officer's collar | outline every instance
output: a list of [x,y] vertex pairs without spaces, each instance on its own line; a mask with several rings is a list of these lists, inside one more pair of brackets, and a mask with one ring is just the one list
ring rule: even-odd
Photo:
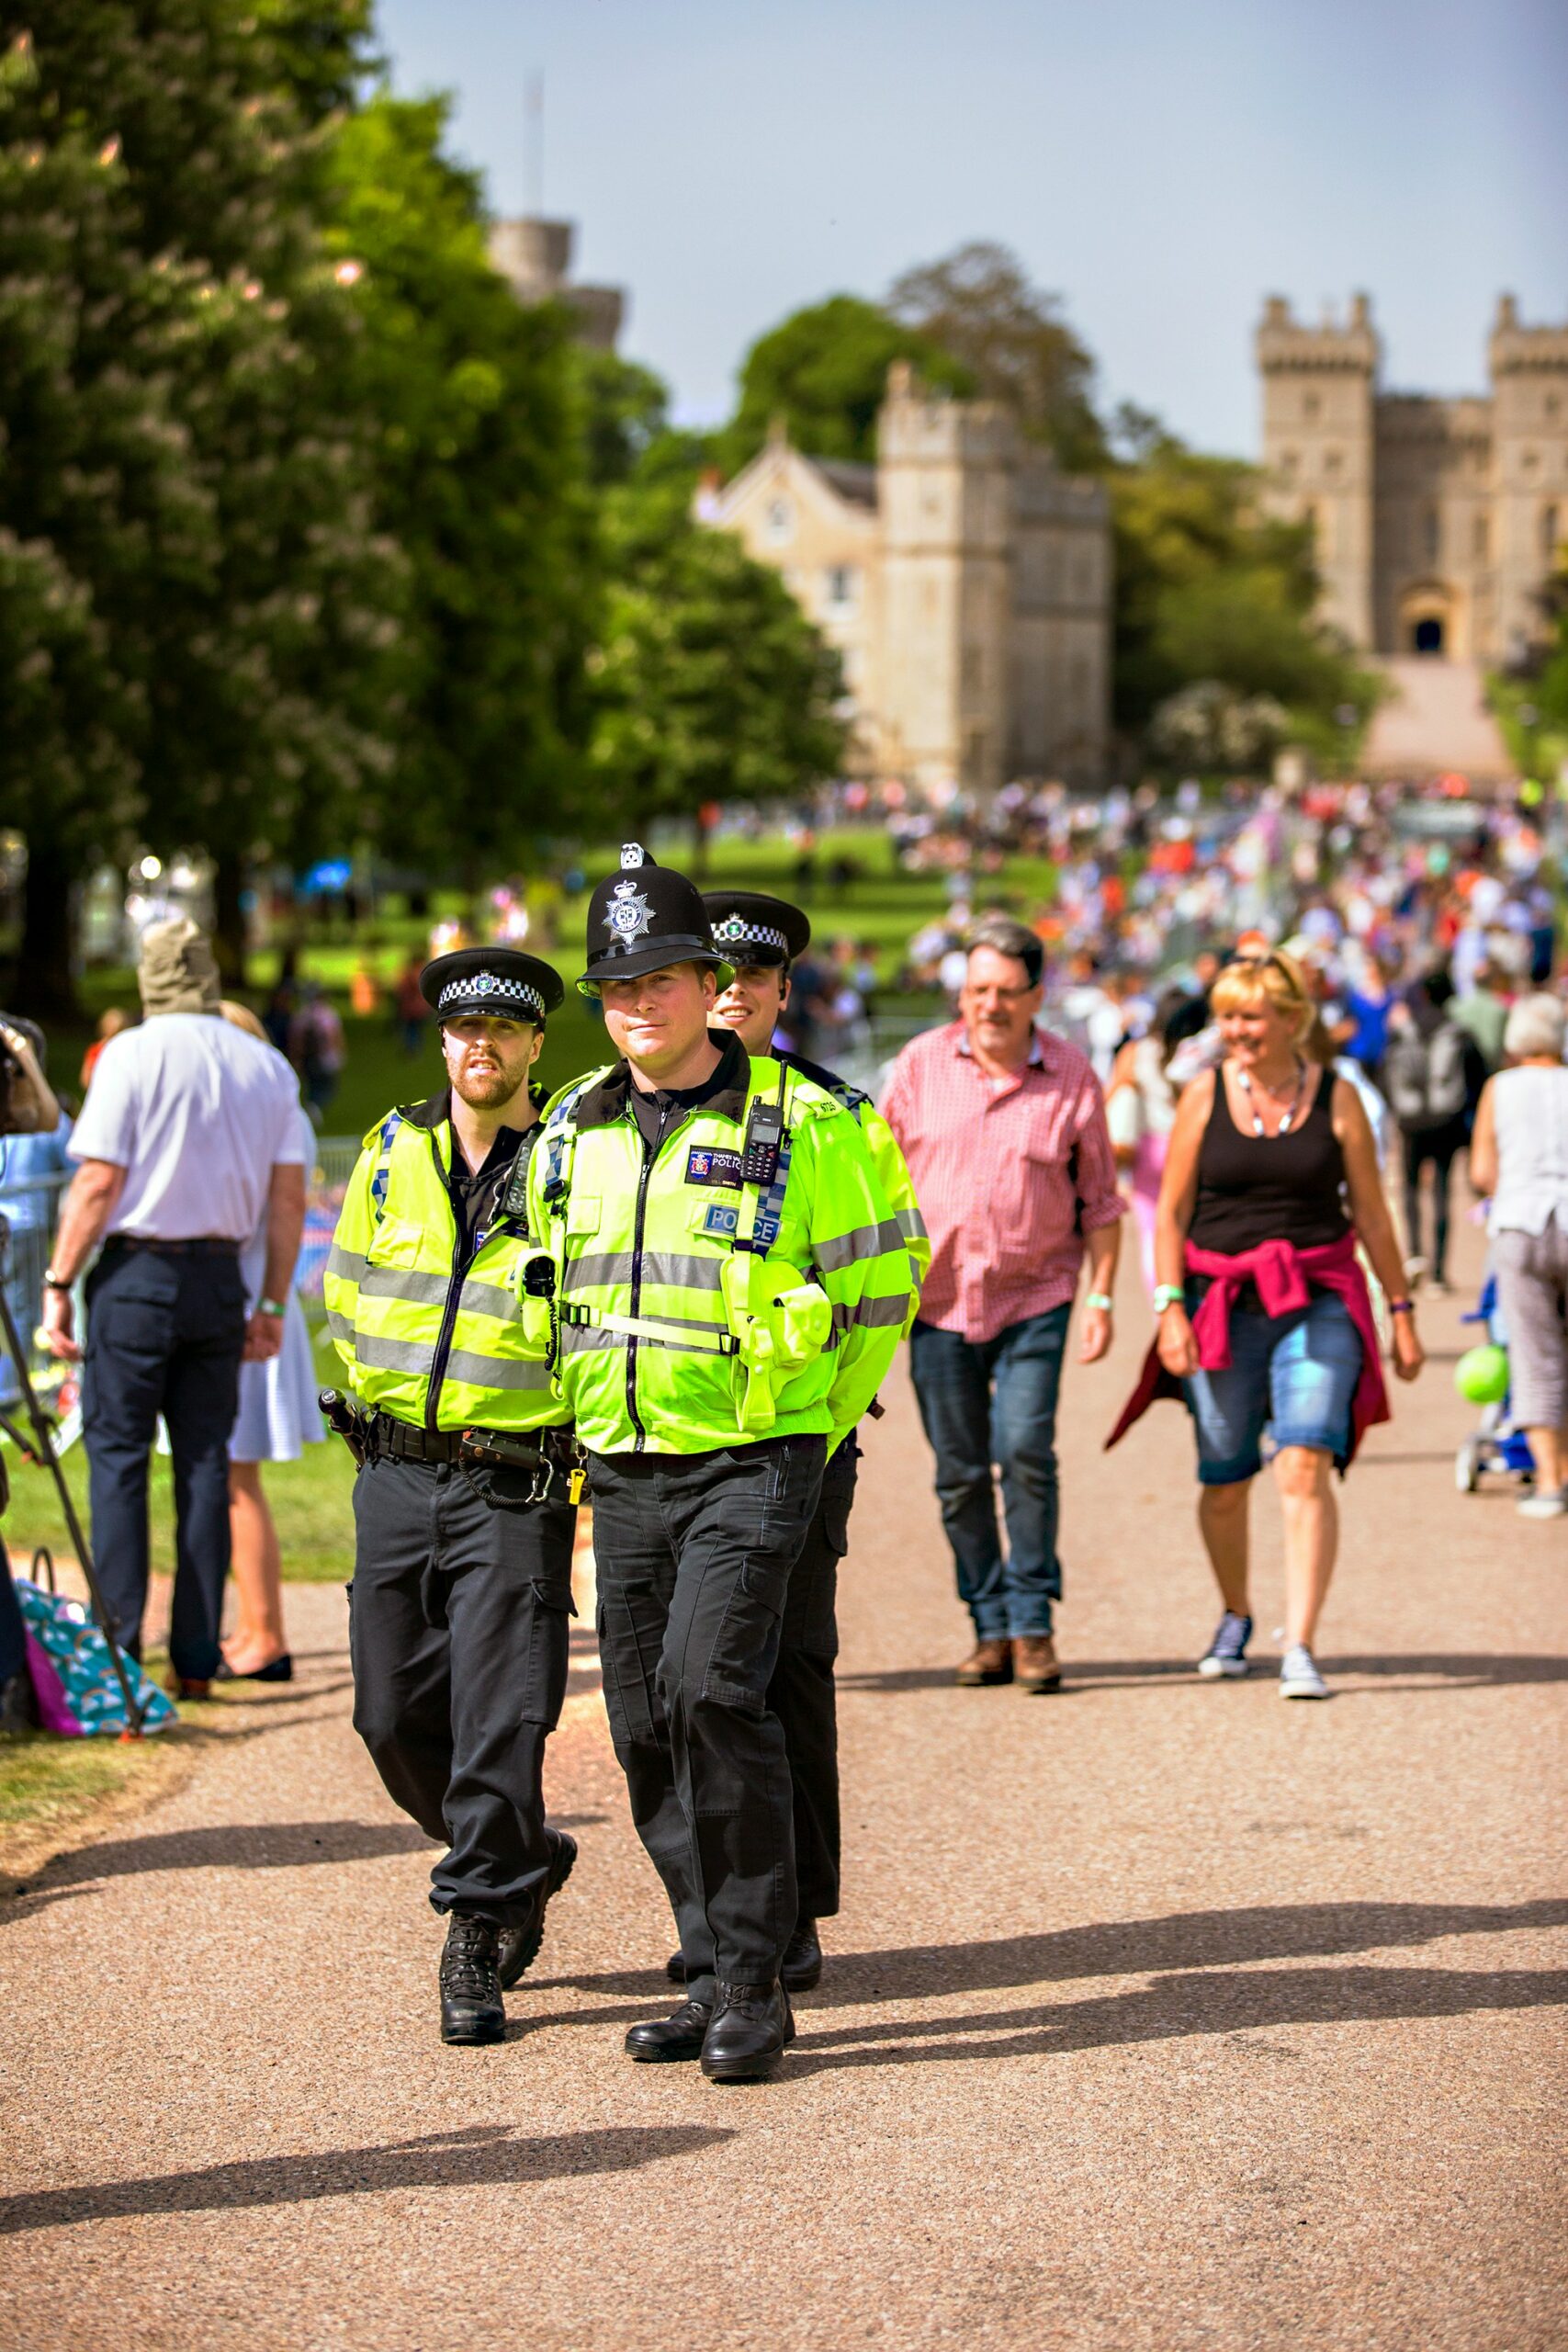
[[[744,1119],[749,1090],[750,1059],[737,1033],[729,1031],[720,1048],[721,1058],[714,1076],[723,1083],[701,1104],[704,1112],[728,1118],[738,1125]],[[579,1100],[573,1121],[579,1131],[615,1124],[626,1114],[632,1084],[628,1065],[623,1057]],[[708,1032],[718,1044],[717,1032]]]
[[[434,1134],[451,1120],[451,1091],[448,1086],[418,1104],[404,1108],[401,1114],[408,1124]],[[517,1129],[505,1125],[497,1136],[511,1136],[516,1143],[533,1132],[538,1124],[536,1116],[526,1129]],[[543,1108],[544,1090],[536,1083],[529,1083],[528,1097],[536,1114]]]

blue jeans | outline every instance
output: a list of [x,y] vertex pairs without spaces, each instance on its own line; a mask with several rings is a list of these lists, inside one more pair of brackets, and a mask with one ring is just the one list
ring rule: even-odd
[[231,1554],[227,1443],[235,1420],[245,1326],[244,1293],[237,1256],[166,1256],[124,1248],[111,1238],[86,1284],[88,1314],[82,1396],[84,1436],[88,1458],[93,1545],[104,1600],[121,1645],[139,1657],[149,1573],[148,1481],[151,1453],[160,1412],[167,1424],[173,1458],[176,1557],[168,1652],[176,1676],[209,1679],[220,1663],[219,1628]]
[[[1262,1442],[1267,1432],[1276,1449],[1291,1445],[1327,1452],[1342,1471],[1349,1454],[1353,1401],[1362,1364],[1362,1341],[1346,1306],[1335,1294],[1317,1290],[1306,1306],[1271,1317],[1258,1308],[1233,1306],[1230,1317],[1231,1365],[1224,1371],[1198,1372],[1182,1383],[1196,1429],[1201,1485],[1238,1484],[1257,1475],[1262,1464]],[[1200,1293],[1189,1285],[1189,1312],[1195,1311]]]
[[[959,1595],[970,1611],[977,1639],[1048,1635],[1063,1585],[1057,1552],[1058,1480],[1054,1429],[1071,1305],[1064,1304],[1005,1329],[982,1344],[917,1320],[911,1333],[911,1371],[923,1425],[936,1458],[937,1491],[943,1524],[954,1555]],[[999,1469],[1008,1551],[1004,1559],[998,1525],[993,1464]]]

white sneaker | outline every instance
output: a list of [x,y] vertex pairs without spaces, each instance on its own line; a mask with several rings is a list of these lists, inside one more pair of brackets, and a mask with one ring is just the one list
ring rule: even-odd
[[1518,1515],[1536,1520],[1554,1519],[1568,1514],[1568,1492],[1560,1489],[1555,1491],[1537,1491],[1521,1498],[1515,1506]]
[[1303,1644],[1297,1644],[1287,1650],[1281,1662],[1280,1689],[1282,1699],[1325,1700],[1329,1694],[1328,1688],[1314,1661],[1309,1647]]

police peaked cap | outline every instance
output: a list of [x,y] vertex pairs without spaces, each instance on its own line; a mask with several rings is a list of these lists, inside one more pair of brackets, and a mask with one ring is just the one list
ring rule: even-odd
[[507,946],[494,945],[455,950],[433,960],[421,971],[420,991],[442,1021],[473,1014],[485,1014],[538,1024],[564,1001],[564,985],[553,967],[537,957]]
[[703,896],[689,878],[672,869],[661,868],[640,845],[632,842],[620,850],[620,869],[597,885],[591,898],[586,926],[586,968],[576,984],[584,995],[594,996],[605,979],[637,978],[688,960],[714,969],[723,989],[733,977],[733,968],[716,944]]
[[794,904],[769,894],[745,890],[728,889],[705,892],[703,900],[711,920],[715,942],[737,965],[784,966],[801,956],[809,944],[812,933],[807,914]]

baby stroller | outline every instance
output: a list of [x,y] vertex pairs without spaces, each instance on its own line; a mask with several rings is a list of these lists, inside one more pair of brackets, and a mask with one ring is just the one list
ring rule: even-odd
[[[1505,1393],[1501,1399],[1483,1407],[1479,1428],[1461,1443],[1455,1457],[1455,1484],[1461,1494],[1477,1491],[1483,1472],[1492,1471],[1510,1476],[1527,1486],[1533,1483],[1534,1464],[1524,1431],[1512,1421],[1511,1393]],[[1476,1308],[1462,1318],[1465,1323],[1481,1323],[1493,1344],[1506,1349],[1506,1332],[1498,1305],[1495,1277],[1488,1272]]]

